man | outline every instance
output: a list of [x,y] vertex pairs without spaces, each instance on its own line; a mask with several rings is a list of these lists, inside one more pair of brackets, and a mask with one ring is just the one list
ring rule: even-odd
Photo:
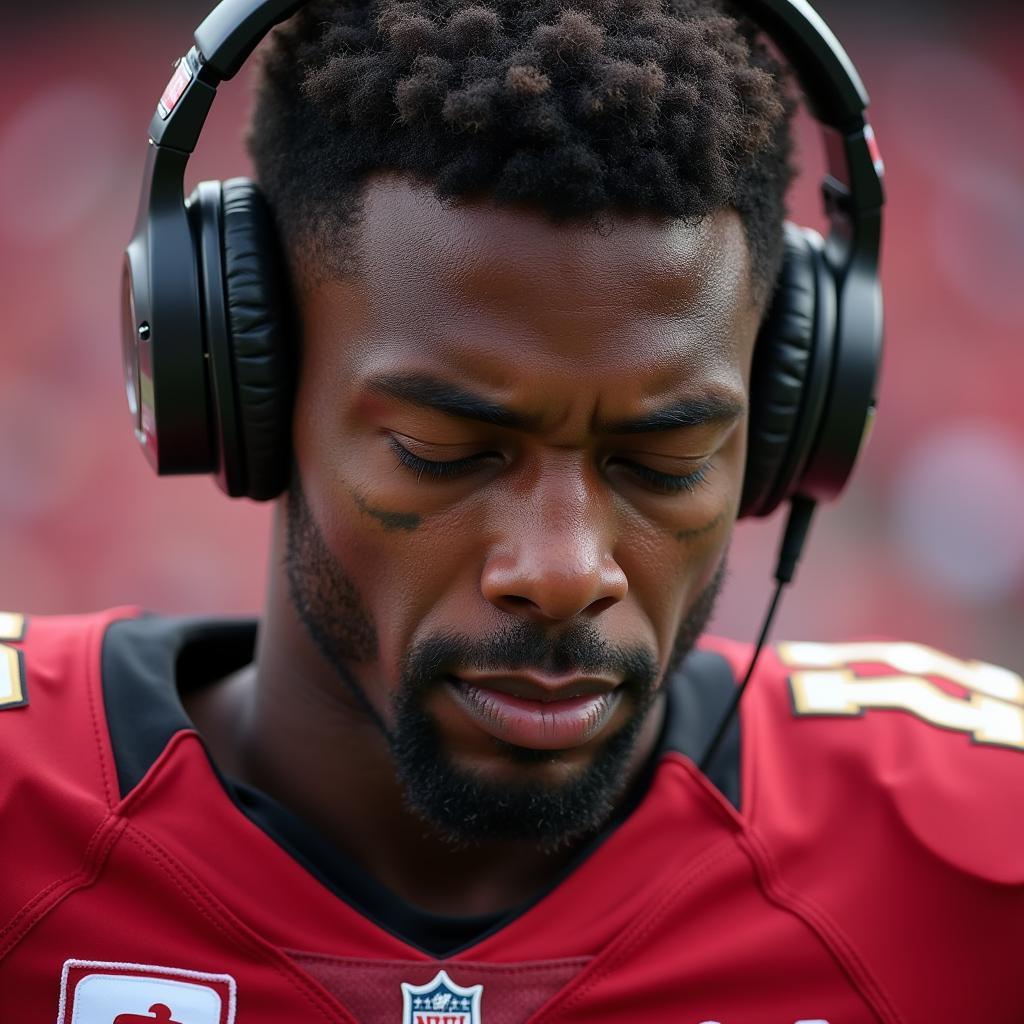
[[[766,654],[734,730],[705,775],[698,768],[751,653],[743,646],[703,638],[744,491],[753,352],[783,258],[783,199],[791,177],[787,77],[748,26],[709,2],[463,7],[313,3],[277,33],[265,56],[250,146],[290,269],[298,361],[287,494],[279,501],[269,593],[258,636],[253,623],[171,622],[117,611],[85,620],[0,619],[9,700],[1,713],[8,868],[0,894],[0,1005],[10,1020],[215,1022],[346,1021],[471,1024],[523,1021],[810,1022],[1019,1021],[1022,856],[1015,810],[1024,742],[1024,682],[1012,673],[908,645],[794,645]],[[226,198],[243,207],[256,201],[238,184]]]

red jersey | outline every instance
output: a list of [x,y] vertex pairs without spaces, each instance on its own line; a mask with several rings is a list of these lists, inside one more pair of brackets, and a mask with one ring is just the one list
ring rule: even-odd
[[254,623],[145,620],[110,613],[89,618],[0,619],[0,1016],[4,1024],[283,1024],[515,1024],[662,1022],[666,1024],[1019,1024],[1024,1018],[1024,817],[1024,683],[1013,673],[906,644],[786,645],[764,654],[726,756],[710,780],[695,765],[750,651],[745,646],[707,639],[673,684],[664,741],[646,789],[554,886],[514,912],[467,924],[403,908],[268,797],[220,777],[181,707],[177,692],[233,671],[252,658]]

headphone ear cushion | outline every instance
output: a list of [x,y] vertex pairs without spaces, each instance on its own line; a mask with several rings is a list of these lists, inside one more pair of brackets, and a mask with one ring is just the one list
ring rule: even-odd
[[243,494],[258,501],[277,497],[288,483],[293,362],[288,342],[291,334],[286,282],[278,238],[267,203],[257,185],[249,179],[237,178],[223,182],[223,263],[227,320],[230,333],[242,467]]
[[818,332],[819,253],[805,230],[787,222],[784,237],[784,259],[767,315],[762,323],[755,348],[750,389],[751,400],[748,433],[748,450],[740,515],[768,515],[786,495],[782,477],[791,475],[793,449]]

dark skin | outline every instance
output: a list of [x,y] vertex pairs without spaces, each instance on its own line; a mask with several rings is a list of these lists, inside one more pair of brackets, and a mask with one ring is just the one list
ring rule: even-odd
[[[550,882],[579,846],[548,850],[522,840],[452,847],[405,805],[384,734],[405,650],[418,641],[448,630],[483,638],[517,617],[536,623],[553,634],[585,618],[612,644],[643,644],[665,668],[680,621],[709,584],[724,557],[742,490],[750,361],[761,315],[738,215],[724,210],[696,225],[636,216],[616,216],[611,234],[584,224],[555,224],[532,210],[499,207],[487,200],[442,203],[428,187],[381,175],[366,185],[357,273],[342,280],[300,276],[297,288],[305,335],[294,425],[294,451],[303,492],[328,549],[354,582],[377,632],[377,652],[350,665],[372,715],[340,680],[296,614],[282,568],[288,502],[279,508],[268,597],[254,666],[191,698],[188,707],[221,769],[269,792],[312,824],[401,897],[438,913],[467,914],[504,910],[528,899]],[[556,787],[580,770],[631,711],[624,700],[594,738],[547,760],[514,759],[439,688],[425,704],[451,761],[500,784],[535,778]],[[627,773],[635,778],[655,747],[665,710],[660,696],[645,716]],[[459,470],[437,480],[419,462],[453,462]]]

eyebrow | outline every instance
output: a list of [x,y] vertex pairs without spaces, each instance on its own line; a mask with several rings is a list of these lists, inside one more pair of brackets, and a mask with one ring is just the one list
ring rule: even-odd
[[[449,381],[422,374],[392,374],[375,378],[367,384],[371,389],[392,397],[453,416],[477,421],[500,427],[527,432],[537,432],[542,418],[516,412]],[[599,432],[617,434],[632,434],[661,432],[734,420],[746,410],[742,403],[713,396],[679,400],[661,409],[640,417],[599,425]]]
[[523,415],[473,393],[453,383],[422,374],[388,375],[376,378],[368,384],[371,389],[401,400],[442,412],[452,416],[478,421],[501,427],[524,431],[535,430],[539,423],[538,418]]
[[640,417],[608,424],[602,428],[612,434],[627,434],[650,433],[731,421],[739,417],[745,410],[745,404],[715,396],[708,396],[699,398],[681,399],[661,409]]

